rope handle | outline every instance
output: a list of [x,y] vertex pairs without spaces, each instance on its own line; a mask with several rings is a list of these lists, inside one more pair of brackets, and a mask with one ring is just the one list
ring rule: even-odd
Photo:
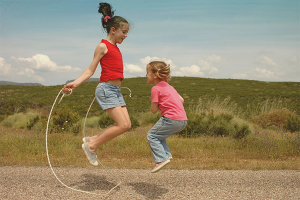
[[70,88],[69,89],[68,87],[69,93],[66,92],[62,90],[62,96],[58,103],[59,105],[64,96],[70,96],[71,95],[73,90]]

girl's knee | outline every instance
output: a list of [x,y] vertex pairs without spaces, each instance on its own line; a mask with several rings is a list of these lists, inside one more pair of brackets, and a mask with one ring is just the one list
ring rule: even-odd
[[147,139],[148,141],[154,139],[155,137],[155,135],[148,132],[147,135]]
[[129,131],[131,127],[131,123],[121,123],[123,124],[119,125],[119,128],[124,132],[128,131],[128,129]]

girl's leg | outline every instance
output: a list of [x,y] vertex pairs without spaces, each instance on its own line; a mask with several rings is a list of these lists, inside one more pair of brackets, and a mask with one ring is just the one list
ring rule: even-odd
[[180,131],[185,127],[186,123],[187,122],[173,120],[163,117],[161,117],[159,121],[150,129],[147,135],[148,142],[152,153],[153,158],[155,162],[155,163],[159,163],[168,159],[171,154],[171,153],[165,139],[170,136]]
[[161,143],[163,147],[166,154],[167,154],[168,158],[172,157],[172,155],[166,141],[166,139],[162,139],[164,140],[161,140]]
[[131,128],[131,124],[128,112],[126,107],[124,107],[118,106],[120,107],[111,108],[106,110],[108,114],[112,117],[116,124],[112,126],[109,127],[95,137],[91,137],[92,140],[88,143],[87,143],[91,152],[95,152],[101,145],[110,140],[111,140],[119,135],[120,135],[127,131]]
[[107,128],[103,130],[99,133],[96,135],[89,137],[88,136],[89,141],[93,141],[94,140],[98,137],[105,131],[111,127],[110,125],[108,128],[107,126]]
[[151,128],[147,134],[147,137],[148,141],[152,154],[155,163],[159,163],[168,159],[168,155],[166,153],[161,141],[166,139],[168,137],[173,134],[172,129],[172,124],[168,123],[167,124],[166,118],[161,117],[157,123]]

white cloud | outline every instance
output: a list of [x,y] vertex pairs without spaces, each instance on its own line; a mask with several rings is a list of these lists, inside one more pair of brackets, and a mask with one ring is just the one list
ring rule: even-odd
[[10,64],[6,63],[5,59],[1,57],[0,58],[0,73],[2,76],[5,75],[9,75],[14,73],[14,70],[12,69]]
[[19,64],[21,64],[20,63],[29,68],[42,71],[57,72],[79,71],[82,71],[78,68],[72,68],[72,67],[68,65],[62,66],[57,65],[55,62],[51,61],[49,57],[46,55],[41,54],[37,54],[33,56],[28,58],[21,58],[23,57],[16,58],[12,56],[11,59],[12,60]]
[[29,68],[25,68],[24,70],[17,73],[18,74],[16,75],[25,76],[36,81],[40,83],[44,83],[46,81],[40,76],[36,75],[34,70]]
[[184,76],[197,77],[204,76],[204,74],[201,70],[199,66],[195,65],[193,65],[189,67],[182,67],[178,70],[174,72],[170,72],[173,74],[171,75],[178,76]]
[[[138,65],[130,64],[126,63],[124,72],[130,74],[130,76],[136,75],[137,76],[144,76],[145,71],[146,67],[147,64],[153,61],[163,61],[167,64],[170,64],[171,70],[171,75],[174,76],[184,76],[197,77],[210,76],[219,72],[219,70],[208,62],[204,60],[200,60],[198,65],[194,64],[190,66],[186,67],[182,67],[178,68],[173,62],[171,59],[156,57],[145,56],[147,57],[140,59],[142,66]],[[207,59],[212,61],[213,62],[219,62],[221,61],[221,57],[214,54],[211,56],[207,57]]]
[[177,67],[173,62],[171,59],[164,58],[154,57],[146,56],[145,58],[141,58],[140,60],[144,67],[146,68],[147,64],[148,64],[153,61],[162,61],[166,63],[166,64],[170,64],[171,69],[176,69]]
[[21,57],[17,58],[13,56],[10,59],[11,63],[7,63],[4,58],[0,57],[0,74],[1,78],[8,81],[21,82],[31,82],[46,83],[45,79],[51,77],[54,79],[58,77],[65,77],[72,76],[82,69],[71,67],[70,65],[60,66],[54,62],[50,60],[50,59],[47,55],[39,54],[33,55],[35,56],[25,58]]
[[215,74],[219,72],[219,70],[211,65],[207,62],[203,60],[200,60],[199,62],[201,70],[201,71],[206,72],[211,75],[211,74]]
[[266,66],[274,67],[278,67],[278,64],[275,62],[270,58],[264,55],[261,56],[257,58],[257,62]]
[[255,69],[255,76],[261,78],[266,78],[273,79],[277,78],[276,73],[274,72],[272,72],[266,69],[256,68]]
[[144,69],[138,65],[130,64],[125,63],[124,70],[125,71],[130,74],[133,75],[140,75],[141,73],[145,73],[146,69],[146,66]]

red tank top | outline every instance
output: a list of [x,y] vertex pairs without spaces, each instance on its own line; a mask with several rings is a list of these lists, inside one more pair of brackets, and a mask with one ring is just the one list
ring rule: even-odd
[[102,39],[101,43],[104,43],[107,47],[108,50],[106,54],[101,58],[100,63],[102,69],[100,78],[100,82],[106,82],[106,81],[120,78],[122,80],[124,79],[123,72],[123,64],[122,55],[118,47],[117,46],[112,44],[106,40]]

